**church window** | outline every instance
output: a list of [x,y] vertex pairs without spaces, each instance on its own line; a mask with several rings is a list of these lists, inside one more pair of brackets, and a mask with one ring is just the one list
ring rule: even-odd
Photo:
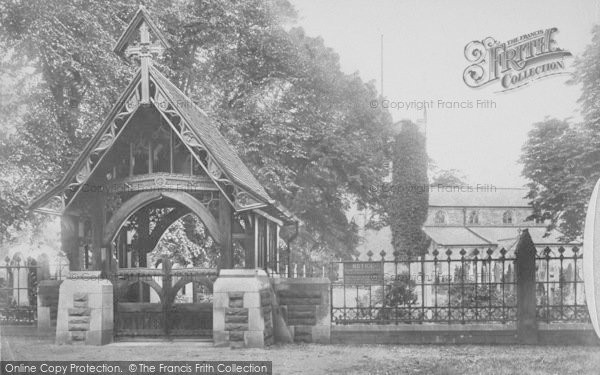
[[479,215],[478,211],[472,211],[469,213],[468,220],[468,224],[479,224]]
[[440,210],[435,213],[434,220],[435,224],[446,224],[446,214],[444,211]]
[[506,211],[503,213],[503,217],[502,220],[503,224],[513,224],[513,215],[512,211]]

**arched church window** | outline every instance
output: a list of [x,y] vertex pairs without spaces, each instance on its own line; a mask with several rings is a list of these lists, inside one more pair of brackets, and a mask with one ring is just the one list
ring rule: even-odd
[[513,224],[513,215],[512,211],[506,211],[503,213],[503,217],[502,220],[503,224]]
[[479,224],[479,215],[478,211],[472,211],[469,213],[468,220],[468,224]]
[[435,224],[446,224],[446,214],[444,211],[440,210],[435,213],[434,220]]

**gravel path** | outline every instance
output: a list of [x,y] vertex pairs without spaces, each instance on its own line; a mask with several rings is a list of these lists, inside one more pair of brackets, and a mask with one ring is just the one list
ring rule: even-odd
[[273,362],[274,374],[381,374],[394,374],[600,374],[600,347],[524,346],[439,346],[426,345],[420,346],[340,345],[277,345],[264,349],[230,349],[216,348],[208,343],[180,342],[145,342],[117,343],[100,347],[80,346],[58,346],[53,344],[51,339],[32,336],[5,336],[1,337],[1,359],[6,360],[136,360],[264,360]]

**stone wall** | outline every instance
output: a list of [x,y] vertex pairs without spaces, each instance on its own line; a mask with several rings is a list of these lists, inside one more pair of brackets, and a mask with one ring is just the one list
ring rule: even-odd
[[330,303],[330,281],[326,278],[308,278],[298,279],[276,278],[271,280],[277,300],[276,302],[294,342],[330,343],[331,306]]
[[[501,324],[487,323],[489,324],[421,324],[375,325],[360,325],[332,326],[331,342],[335,344],[391,344],[395,345],[424,344],[448,344],[489,345],[498,344],[507,345],[522,344],[518,336],[517,327],[515,323]],[[550,324],[540,324],[538,337],[534,344],[541,345],[579,345],[596,346],[600,345],[600,341],[596,336],[591,324],[567,323],[554,323]]]

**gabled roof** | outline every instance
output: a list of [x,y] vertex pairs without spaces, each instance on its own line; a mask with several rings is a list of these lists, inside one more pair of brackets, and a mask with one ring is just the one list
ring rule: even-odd
[[[199,140],[213,157],[214,162],[219,166],[228,179],[235,185],[241,188],[264,205],[266,211],[286,222],[298,221],[293,215],[277,202],[271,198],[257,179],[239,157],[236,152],[227,142],[217,128],[204,112],[200,109],[163,75],[156,68],[150,68],[150,75],[160,90],[165,94]],[[59,195],[71,185],[75,177],[85,164],[90,154],[97,146],[103,136],[108,130],[115,117],[122,108],[125,102],[140,81],[141,77],[139,70],[122,94],[102,125],[94,135],[76,160],[59,182],[49,190],[35,199],[28,208],[32,210],[37,209],[54,196]]]
[[144,21],[148,27],[158,40],[161,45],[165,48],[171,47],[156,25],[149,16],[144,6],[140,5],[138,10],[133,17],[128,26],[123,32],[114,48],[114,52],[121,55],[125,50],[127,46],[132,40],[135,33]]
[[492,244],[492,242],[482,237],[465,227],[424,227],[423,230],[435,243],[441,246],[488,246]]
[[150,70],[150,75],[163,90],[179,113],[183,116],[195,134],[201,141],[206,148],[214,157],[216,162],[222,169],[225,174],[235,183],[239,184],[257,199],[270,204],[275,204],[275,202],[267,193],[263,187],[233,149],[227,142],[224,137],[204,112],[200,109],[184,94],[160,72],[156,69],[152,67]]
[[78,157],[59,182],[47,191],[33,200],[27,209],[33,210],[44,204],[47,200],[65,190],[78,172],[83,166],[87,158],[99,142],[101,138],[106,132],[121,108],[140,80],[141,76],[139,69],[134,77],[120,96],[106,118],[101,126],[86,145]]
[[[161,50],[155,45],[149,45],[148,31],[145,27],[140,33],[140,49],[131,52],[140,56],[141,68],[121,96],[100,128],[88,143],[75,162],[56,186],[33,201],[29,208],[36,209],[57,195],[66,196],[65,191],[71,188],[75,189],[69,203],[73,201],[83,186],[93,174],[129,122],[136,114],[141,105],[147,105],[152,101],[149,97],[149,87],[151,80],[156,85],[155,89],[165,97],[185,125],[177,135],[187,144],[185,138],[191,137],[190,143],[202,146],[209,156],[207,170],[209,177],[237,210],[252,210],[267,217],[284,222],[298,221],[290,212],[273,200],[205,113],[200,109],[180,90],[156,69],[152,67],[149,52]],[[170,47],[164,37],[148,15],[144,7],[140,7],[115,46],[116,53],[123,53],[136,35],[141,26],[146,25],[164,48]],[[129,116],[123,125],[114,126],[114,120],[123,114]],[[233,199],[226,192],[225,187],[230,184],[234,186]],[[92,160],[91,155],[102,151],[101,157]],[[142,87],[140,92],[133,93],[138,85]],[[136,104],[131,105],[132,99]]]

